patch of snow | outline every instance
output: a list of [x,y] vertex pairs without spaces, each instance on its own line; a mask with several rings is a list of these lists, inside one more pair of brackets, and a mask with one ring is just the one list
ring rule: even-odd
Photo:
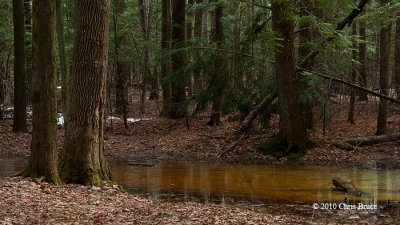
[[64,117],[63,116],[59,116],[57,119],[57,124],[59,125],[63,125],[64,123]]
[[127,118],[128,123],[129,122],[133,122],[131,123],[142,121],[151,120],[151,118],[138,119],[136,118]]
[[120,118],[112,116],[108,116],[107,119],[112,120],[110,119],[115,120],[120,120]]
[[55,87],[58,89],[62,89],[62,87],[60,86]]
[[32,116],[33,112],[32,114],[32,111],[28,111],[27,114],[31,116]]

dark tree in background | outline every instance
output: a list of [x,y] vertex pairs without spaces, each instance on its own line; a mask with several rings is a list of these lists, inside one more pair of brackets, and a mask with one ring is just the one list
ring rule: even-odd
[[56,76],[56,3],[52,0],[35,0],[33,4],[33,74],[32,82],[33,87],[32,102],[33,113],[32,122],[32,130],[31,153],[28,167],[23,173],[24,176],[37,177],[43,176],[47,181],[56,183],[60,181],[57,170],[57,133],[58,135],[57,127]]
[[67,183],[75,183],[100,186],[102,180],[111,180],[111,173],[105,158],[104,153],[103,121],[106,96],[106,81],[108,57],[108,27],[110,8],[110,0],[76,0],[75,5],[74,26],[75,24],[73,59],[72,58],[70,89],[71,93],[70,97],[69,128],[66,133],[65,142],[61,153],[59,166],[61,179]]
[[400,13],[397,13],[396,17],[397,17],[396,21],[395,36],[395,50],[394,48],[395,54],[395,68],[394,72],[397,98],[398,99],[400,100]]
[[169,116],[171,108],[171,86],[170,82],[166,79],[169,74],[171,70],[170,56],[167,52],[171,47],[171,13],[170,0],[162,0],[162,10],[161,39],[161,48],[162,52],[161,73],[162,83],[161,81],[162,89],[162,100],[163,98],[162,114],[165,116]]
[[13,130],[16,132],[27,132],[26,119],[27,119],[26,112],[26,82],[25,59],[25,40],[24,1],[22,0],[13,0],[13,12],[14,34],[14,118],[13,122],[14,122]]
[[[360,61],[359,70],[359,78],[361,86],[367,88],[368,83],[367,74],[367,48],[366,39],[367,41],[366,32],[366,23],[364,20],[360,20],[359,25],[359,34],[360,38],[359,49],[359,63]],[[359,99],[363,101],[364,101],[368,100],[368,96],[366,92],[361,92],[360,90],[359,95]]]
[[[357,27],[356,22],[353,22],[352,29],[352,60],[351,76],[350,78],[351,82],[356,83],[357,81],[357,70],[355,62],[356,62],[357,58],[357,41],[356,43]],[[350,104],[348,116],[348,122],[352,124],[355,124],[354,118],[355,116],[355,109],[356,93],[354,89],[352,89],[350,95]]]

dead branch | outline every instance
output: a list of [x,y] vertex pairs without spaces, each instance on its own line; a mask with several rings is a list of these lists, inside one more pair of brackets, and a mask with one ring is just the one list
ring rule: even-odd
[[359,190],[353,185],[348,182],[343,181],[341,178],[333,178],[332,180],[332,184],[340,191],[342,191],[350,195],[358,196],[358,197],[362,196],[362,192]]
[[377,136],[363,137],[351,138],[343,140],[345,142],[350,144],[354,146],[361,146],[372,145],[380,143],[391,142],[396,141],[400,141],[400,134],[393,134],[389,135],[383,135]]

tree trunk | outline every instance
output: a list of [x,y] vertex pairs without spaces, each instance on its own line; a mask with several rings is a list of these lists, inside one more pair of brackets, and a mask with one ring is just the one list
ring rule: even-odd
[[[190,12],[187,12],[186,29],[186,47],[189,48],[190,46],[190,42],[193,36],[193,15],[192,11],[188,11]],[[192,97],[193,96],[194,82],[194,77],[192,72],[191,72],[188,78],[187,86],[188,88],[188,97]],[[188,0],[188,8],[189,8],[193,7],[194,1],[195,0]],[[191,60],[191,55],[188,51],[187,56],[187,61],[190,62]]]
[[398,141],[400,140],[400,134],[393,134],[389,135],[384,135],[368,137],[364,137],[350,138],[343,140],[345,142],[350,144],[354,146],[361,146],[372,145],[376,144],[389,142]]
[[32,127],[31,153],[27,170],[22,174],[26,176],[37,177],[43,176],[47,181],[56,183],[60,182],[57,170],[57,166],[58,162],[57,157],[57,120],[56,83],[56,8],[55,1],[49,0],[35,0],[33,3],[33,68],[33,87],[32,104],[33,108]]
[[[351,75],[351,79],[350,79],[352,83],[356,83],[357,75],[356,64],[354,63],[357,59],[357,50],[356,52],[357,45],[356,41],[357,29],[356,22],[353,22],[352,31],[352,49],[353,47],[352,53],[352,57],[353,63],[352,61]],[[355,107],[356,93],[354,89],[351,89],[350,98],[350,106],[348,115],[348,119],[347,121],[352,124],[355,124],[354,117],[355,111]]]
[[24,10],[24,4],[23,0],[13,0],[13,12],[14,34],[14,117],[13,132],[27,132],[26,119],[26,82],[25,59],[25,43]]
[[57,25],[56,23],[57,29],[58,45],[60,65],[61,69],[62,87],[62,97],[64,124],[64,130],[67,131],[68,127],[68,109],[69,89],[68,91],[69,76],[67,68],[66,54],[65,50],[64,27],[63,3],[63,1],[61,0],[56,0],[56,7]]
[[[362,19],[359,24],[360,25],[359,30],[360,41],[359,46],[359,60],[360,64],[359,69],[359,73],[360,83],[362,87],[367,88],[367,81],[368,83],[367,74],[367,55],[366,34],[366,22]],[[367,93],[360,91],[359,94],[359,99],[362,101],[367,101],[368,97]]]
[[[381,93],[385,95],[389,95],[389,68],[390,46],[390,40],[391,24],[386,24],[385,25],[383,21],[381,24],[379,50],[380,48],[380,67],[379,69],[380,73],[380,77],[379,81]],[[380,135],[385,134],[386,132],[388,112],[388,101],[381,98],[380,100],[378,116],[377,129],[376,135]],[[387,4],[389,0],[380,0],[380,5],[383,6]]]
[[73,57],[70,81],[70,97],[69,128],[66,135],[65,140],[60,159],[60,177],[64,182],[100,186],[102,180],[111,180],[111,173],[105,158],[104,153],[103,121],[106,96],[106,84],[108,53],[108,27],[110,8],[110,0],[75,0],[75,4],[74,27],[75,27]]
[[162,83],[161,81],[163,100],[162,115],[167,116],[170,114],[171,106],[171,86],[170,82],[165,79],[169,76],[171,69],[171,62],[170,55],[169,51],[171,47],[171,13],[170,0],[163,0],[162,3],[162,35],[161,45],[163,57],[162,58],[161,73]]
[[[203,25],[202,27],[203,19],[203,9],[197,9],[195,13],[194,32],[194,37],[197,38],[201,38],[202,36],[202,31]],[[198,72],[194,74],[194,79],[195,81],[193,85],[193,94],[195,95],[199,95],[202,91],[203,89],[202,84],[201,73],[199,70]],[[203,2],[203,0],[196,0],[196,4],[202,4]]]
[[289,15],[293,13],[289,2],[271,2],[273,29],[281,40],[275,50],[276,66],[275,64],[276,71],[277,85],[279,101],[280,125],[280,136],[282,143],[287,145],[289,151],[293,148],[303,148],[307,140],[304,115],[302,107],[298,104],[300,95],[300,81],[298,80],[296,68],[296,57],[294,45],[294,22]]
[[400,100],[400,13],[397,13],[396,27],[395,32],[395,69],[394,71],[396,90],[397,99]]
[[[213,96],[212,100],[213,100],[211,116],[210,121],[207,123],[210,125],[219,125],[221,121],[222,107],[224,100],[224,92],[226,85],[227,79],[227,75],[223,75],[227,72],[225,70],[226,66],[221,52],[217,52],[213,63],[211,84],[213,88]],[[223,11],[223,6],[221,2],[217,0],[212,0],[217,3],[215,10],[215,15],[213,29],[214,27],[212,42],[217,45],[218,49],[224,49],[225,44],[224,37],[224,31],[222,23]]]
[[[26,39],[25,41],[26,45],[25,52],[25,56],[26,74],[27,86],[26,90],[27,104],[30,104],[32,100],[32,46],[31,39]],[[29,0],[24,0],[24,5],[25,25],[25,29],[26,33],[32,33],[32,18],[31,5],[31,1]]]
[[169,114],[169,118],[176,118],[183,117],[186,113],[186,108],[182,104],[186,98],[185,87],[186,83],[184,67],[185,67],[185,55],[178,51],[184,48],[185,38],[185,18],[186,14],[185,10],[186,0],[174,0],[172,6],[172,49],[175,51],[172,55],[172,69],[173,77],[171,80],[171,106]]
[[350,195],[358,196],[362,196],[362,192],[359,190],[353,185],[348,182],[346,182],[339,178],[333,178],[332,180],[332,184],[339,190],[344,192]]

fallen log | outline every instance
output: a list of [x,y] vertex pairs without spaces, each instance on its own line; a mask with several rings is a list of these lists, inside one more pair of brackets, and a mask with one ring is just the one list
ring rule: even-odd
[[359,197],[362,196],[362,192],[359,190],[353,185],[348,182],[343,181],[341,178],[334,178],[332,179],[332,183],[336,188],[338,190],[347,193],[347,194]]
[[350,144],[354,146],[361,146],[372,145],[380,143],[391,142],[396,141],[400,141],[400,134],[392,134],[388,135],[383,135],[377,136],[363,137],[351,138],[343,140],[345,142]]
[[257,117],[260,113],[264,111],[267,106],[278,96],[276,89],[274,92],[269,95],[258,105],[256,107],[244,120],[236,132],[239,133],[243,133],[248,129],[249,129],[252,123]]

